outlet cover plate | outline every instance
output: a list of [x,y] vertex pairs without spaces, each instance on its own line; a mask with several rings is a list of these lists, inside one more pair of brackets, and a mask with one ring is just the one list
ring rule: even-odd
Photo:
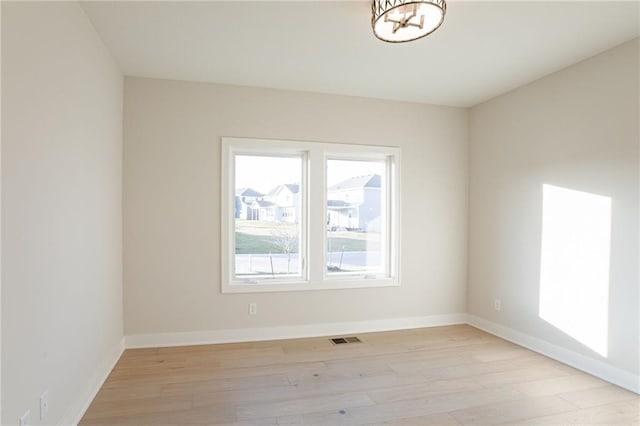
[[255,303],[250,303],[249,306],[249,315],[256,315],[257,313],[257,304]]

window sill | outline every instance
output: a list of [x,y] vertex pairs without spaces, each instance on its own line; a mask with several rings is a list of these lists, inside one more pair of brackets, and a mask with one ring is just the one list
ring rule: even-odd
[[256,283],[248,283],[239,281],[230,283],[223,283],[222,288],[222,293],[226,294],[241,293],[289,292],[294,291],[327,290],[335,290],[365,288],[396,287],[400,285],[398,278],[372,279],[363,279],[359,277],[352,279],[342,277],[338,279],[333,279],[329,278],[321,282],[301,281],[260,282]]

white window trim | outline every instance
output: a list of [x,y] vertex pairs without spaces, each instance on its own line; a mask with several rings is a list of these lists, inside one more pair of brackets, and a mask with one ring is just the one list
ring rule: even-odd
[[[242,293],[384,287],[400,286],[400,149],[396,147],[283,140],[275,140],[223,137],[221,147],[221,293]],[[304,251],[301,277],[279,277],[234,279],[235,246],[234,181],[235,172],[233,159],[236,154],[293,155],[304,155],[301,186],[301,226],[302,232],[300,246]],[[328,275],[326,269],[326,224],[327,210],[326,201],[326,162],[328,158],[387,160],[387,204],[389,211],[387,217],[389,253],[387,261],[389,274],[382,277],[371,274]]]

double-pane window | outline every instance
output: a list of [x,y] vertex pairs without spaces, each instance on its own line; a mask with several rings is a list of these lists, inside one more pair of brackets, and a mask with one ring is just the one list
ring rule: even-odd
[[222,288],[224,292],[271,291],[398,285],[399,185],[398,177],[399,149],[387,147],[307,142],[222,138]]

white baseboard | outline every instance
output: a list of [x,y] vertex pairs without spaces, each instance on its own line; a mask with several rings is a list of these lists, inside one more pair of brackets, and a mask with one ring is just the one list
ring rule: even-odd
[[288,326],[202,331],[130,335],[126,337],[126,348],[134,348],[180,346],[204,344],[227,343],[274,340],[326,336],[407,329],[440,326],[466,323],[467,314],[452,314],[364,321],[341,322]]
[[640,394],[640,376],[578,353],[529,335],[504,326],[473,315],[467,315],[469,324],[475,327],[561,362],[612,383],[636,393]]
[[86,384],[74,402],[67,410],[59,425],[64,426],[77,426],[86,411],[125,350],[125,338],[123,337],[119,343],[113,347],[111,351],[104,357],[102,361],[95,369],[95,373]]

